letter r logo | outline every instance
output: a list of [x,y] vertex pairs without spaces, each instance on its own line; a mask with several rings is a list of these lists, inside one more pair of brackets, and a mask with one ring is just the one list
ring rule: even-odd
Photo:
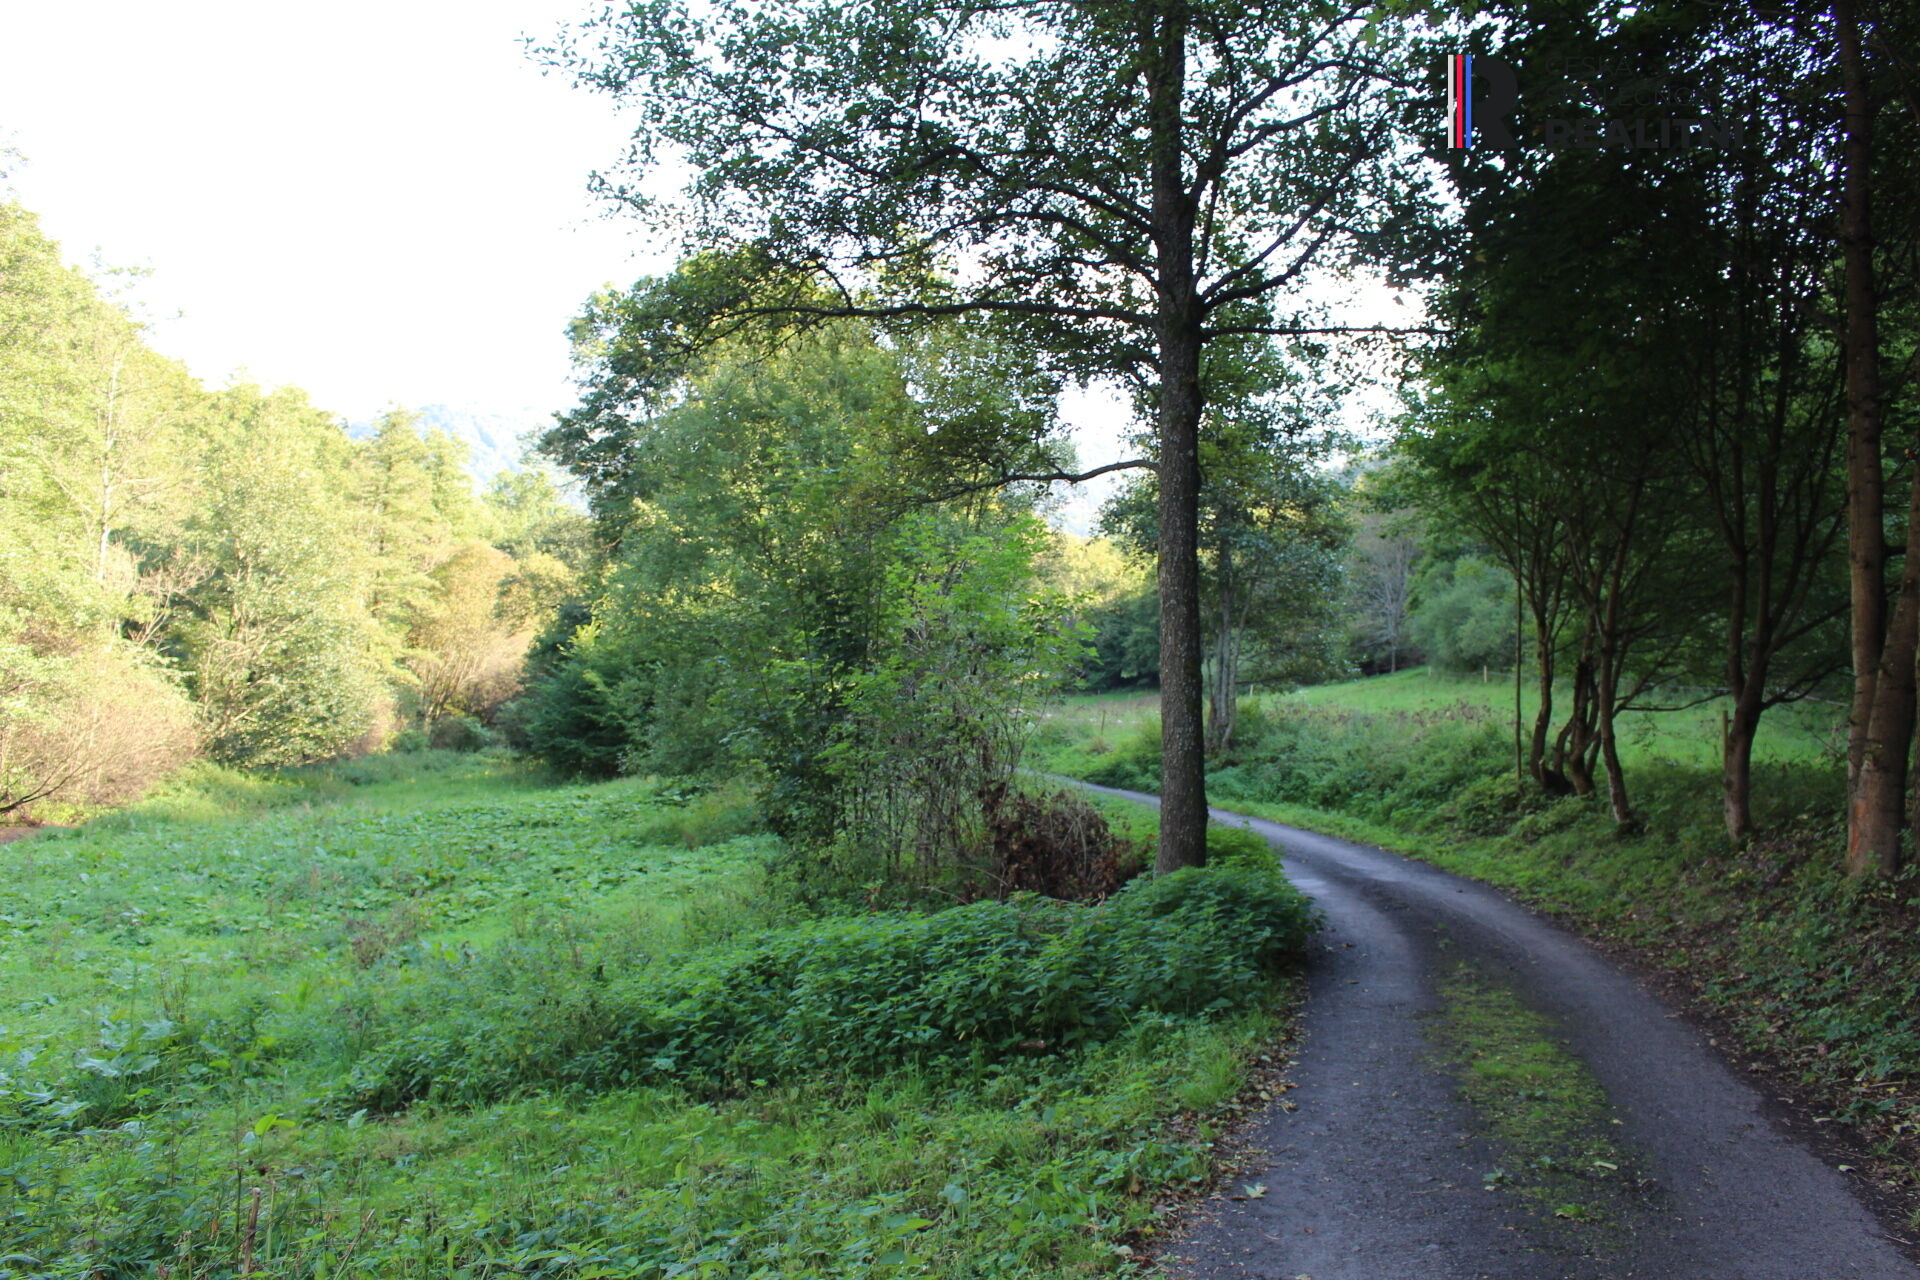
[[1478,145],[1496,148],[1509,148],[1515,144],[1505,121],[1518,105],[1517,75],[1510,64],[1496,57],[1459,54],[1448,57],[1448,127],[1449,147],[1470,149]]

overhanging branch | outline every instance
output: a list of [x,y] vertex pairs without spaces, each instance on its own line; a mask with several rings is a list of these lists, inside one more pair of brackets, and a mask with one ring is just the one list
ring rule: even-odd
[[1133,469],[1157,470],[1157,464],[1148,459],[1133,459],[1108,464],[1080,473],[1072,473],[1061,471],[1026,473],[1004,473],[991,479],[948,488],[932,496],[933,500],[944,501],[989,489],[998,488],[1017,483],[1081,483],[1117,471]]

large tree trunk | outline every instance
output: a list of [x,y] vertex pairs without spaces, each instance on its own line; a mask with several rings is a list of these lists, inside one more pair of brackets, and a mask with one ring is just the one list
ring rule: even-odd
[[[1903,763],[1913,715],[1911,636],[1904,662],[1893,660],[1885,613],[1884,477],[1882,455],[1876,295],[1870,210],[1871,112],[1858,28],[1851,0],[1836,0],[1833,9],[1837,28],[1845,105],[1840,242],[1845,269],[1844,341],[1849,425],[1848,429],[1850,604],[1855,686],[1849,740],[1849,813],[1847,866],[1851,875],[1897,866],[1902,819],[1903,775],[1889,776],[1894,751],[1889,734],[1902,734],[1897,750]],[[1911,563],[1903,574],[1902,607],[1907,603]],[[1880,680],[1894,672],[1896,688],[1881,689]],[[1895,619],[1895,629],[1911,632],[1911,620]]]
[[1158,576],[1160,604],[1160,659],[1162,731],[1162,773],[1159,847],[1155,870],[1161,873],[1204,863],[1207,818],[1203,765],[1202,634],[1199,605],[1196,535],[1199,476],[1197,441],[1200,400],[1198,381],[1198,332],[1186,336],[1168,335],[1161,343],[1162,400],[1160,418]]
[[1202,409],[1200,374],[1203,317],[1194,272],[1195,209],[1184,178],[1182,158],[1182,106],[1188,14],[1177,4],[1146,16],[1147,72],[1150,101],[1152,207],[1157,270],[1158,424],[1158,575],[1161,645],[1162,774],[1157,873],[1204,864],[1207,815],[1203,763],[1203,652],[1197,547],[1199,472],[1198,433]]
[[[1855,684],[1849,738],[1849,789],[1856,790],[1875,693],[1874,686],[1885,636],[1884,569],[1884,483],[1878,389],[1877,312],[1873,274],[1870,205],[1871,109],[1867,98],[1857,27],[1849,0],[1837,0],[1833,8],[1840,42],[1845,105],[1845,134],[1842,152],[1841,250],[1845,267],[1845,309],[1844,338],[1848,412],[1848,491],[1851,639]],[[1850,825],[1849,848],[1857,841]]]

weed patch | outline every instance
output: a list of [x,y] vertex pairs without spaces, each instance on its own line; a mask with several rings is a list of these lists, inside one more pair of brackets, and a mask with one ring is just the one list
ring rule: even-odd
[[521,955],[502,956],[477,969],[463,961],[440,962],[400,1019],[418,1025],[366,1055],[333,1107],[389,1111],[421,1099],[472,1105],[533,1087],[611,1088],[670,1083],[696,1091],[736,1091],[822,1072],[866,1074],[964,1059],[979,1064],[1103,1042],[1143,1015],[1203,1017],[1243,1011],[1261,1004],[1282,963],[1299,951],[1313,923],[1308,905],[1279,876],[1225,867],[1136,881],[1101,906],[1084,906],[1028,896],[925,914],[886,914],[827,920],[759,935],[744,945],[611,980],[572,985],[543,975]]
[[1465,964],[1455,964],[1439,985],[1441,1008],[1432,1030],[1440,1053],[1500,1154],[1501,1163],[1485,1172],[1486,1186],[1506,1188],[1541,1216],[1576,1223],[1612,1223],[1640,1179],[1630,1156],[1609,1133],[1616,1122],[1602,1088],[1583,1064],[1556,1039],[1551,1022],[1527,1007],[1508,989]]

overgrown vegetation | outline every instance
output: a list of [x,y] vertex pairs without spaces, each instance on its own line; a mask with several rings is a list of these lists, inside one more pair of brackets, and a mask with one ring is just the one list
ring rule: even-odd
[[[1744,844],[1728,840],[1713,802],[1719,783],[1715,753],[1700,741],[1703,726],[1675,713],[1623,732],[1645,829],[1624,835],[1596,796],[1548,797],[1515,781],[1510,715],[1495,710],[1498,686],[1444,680],[1416,671],[1262,700],[1242,712],[1237,746],[1215,762],[1208,784],[1214,799],[1239,811],[1377,843],[1508,889],[1674,973],[1733,1035],[1740,1055],[1769,1070],[1833,1121],[1854,1126],[1888,1182],[1920,1204],[1920,1041],[1912,1011],[1920,997],[1920,963],[1910,942],[1920,909],[1920,881],[1906,871],[1881,883],[1850,881],[1834,851],[1844,838],[1842,771],[1818,707],[1771,718],[1759,739],[1755,813],[1762,835]],[[1087,710],[1070,708],[1042,738],[1041,754],[1052,768],[1114,785],[1152,787],[1158,726],[1139,707],[1094,742]],[[1711,725],[1718,713],[1708,706],[1698,718]]]
[[[1129,885],[1101,905],[1020,896],[927,913],[819,914],[784,891],[749,792],[642,778],[566,787],[506,755],[421,752],[263,776],[203,765],[147,802],[84,828],[10,844],[0,904],[0,984],[10,993],[0,1045],[0,1274],[24,1277],[431,1276],[1048,1276],[1121,1270],[1161,1201],[1210,1177],[1210,1110],[1236,1092],[1245,1061],[1270,1046],[1286,966],[1312,923],[1304,902],[1259,858]],[[1151,837],[1150,820],[1119,813],[1129,842]]]

